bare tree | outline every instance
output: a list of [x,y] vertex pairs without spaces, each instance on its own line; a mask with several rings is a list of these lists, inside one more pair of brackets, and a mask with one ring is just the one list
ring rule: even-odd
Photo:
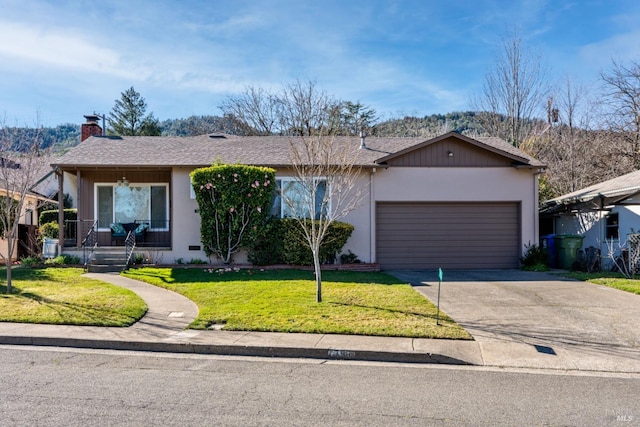
[[617,133],[623,137],[624,144],[621,149],[622,154],[630,158],[635,169],[640,167],[640,62],[632,61],[628,66],[613,60],[610,71],[601,73],[604,91],[602,100],[608,127],[612,131]]
[[44,153],[42,148],[43,144],[40,129],[30,138],[20,137],[17,133],[17,128],[8,127],[3,119],[0,123],[0,235],[5,239],[8,248],[6,253],[0,252],[0,256],[6,265],[7,294],[12,293],[12,261],[15,255],[15,242],[17,241],[19,224],[25,208],[25,199],[29,193],[30,187],[41,177],[46,173],[47,165],[42,160]]
[[261,88],[250,86],[240,94],[227,97],[220,106],[224,116],[232,120],[244,135],[272,135],[281,133],[281,98],[276,94]]
[[227,98],[220,107],[226,115],[232,117],[250,133],[261,135],[283,135],[288,137],[290,149],[291,180],[284,180],[280,190],[282,203],[286,206],[287,214],[300,225],[301,238],[309,247],[312,253],[317,286],[316,301],[322,302],[322,281],[320,263],[320,248],[331,225],[344,217],[362,204],[361,169],[357,163],[359,143],[346,144],[347,139],[336,137],[348,128],[367,126],[373,118],[374,110],[362,105],[337,101],[319,88],[314,81],[303,82],[299,80],[285,86],[276,94],[257,88],[250,87],[241,95]]
[[282,114],[283,131],[286,135],[295,136],[307,136],[337,134],[338,130],[332,125],[335,121],[335,113],[340,110],[339,102],[335,100],[325,92],[317,88],[316,82],[312,81],[304,83],[297,79],[295,83],[285,85],[281,98],[283,107]]
[[525,141],[519,148],[547,164],[547,173],[541,182],[541,190],[546,190],[540,196],[540,202],[632,171],[633,167],[630,157],[621,155],[620,150],[622,134],[616,132],[599,129],[596,122],[597,114],[596,103],[588,97],[591,91],[567,78],[565,84],[557,88],[547,102],[547,125],[543,131]]
[[573,84],[568,77],[566,83],[555,91],[554,96],[549,97],[547,103],[547,124],[544,130],[521,144],[520,148],[537,158],[543,160],[548,166],[548,174],[545,183],[550,186],[549,196],[559,195],[573,191],[583,186],[585,179],[589,179],[587,175],[591,172],[589,156],[597,152],[597,147],[589,142],[593,141],[589,132],[590,128],[590,117],[586,97],[586,91],[582,86]]
[[303,238],[312,252],[316,282],[316,302],[322,302],[322,283],[320,261],[320,247],[324,240],[331,225],[344,217],[362,204],[363,198],[363,190],[359,184],[360,167],[356,165],[354,152],[341,144],[337,144],[331,135],[318,134],[311,136],[290,137],[292,170],[295,180],[286,182],[281,190],[283,201],[300,227]]
[[369,130],[376,119],[375,110],[360,103],[338,101],[318,89],[316,82],[297,80],[293,83],[284,85],[278,93],[250,86],[242,94],[229,96],[219,105],[225,117],[232,122],[242,135],[269,135],[310,136],[329,129],[331,133],[339,135],[358,135],[361,130]]
[[336,129],[329,126],[329,119],[331,100],[324,92],[317,91],[314,85],[302,85],[298,83],[287,87],[285,94],[284,112],[287,121],[298,134],[289,136],[293,181],[287,181],[281,190],[281,196],[291,215],[298,223],[304,240],[312,252],[316,282],[316,302],[322,302],[322,281],[320,263],[320,247],[326,236],[329,228],[334,222],[343,218],[363,203],[363,189],[360,184],[361,168],[357,163],[358,149],[357,144],[348,144],[349,140],[342,138],[339,142],[335,136]]
[[535,120],[541,111],[546,91],[545,86],[544,74],[541,64],[541,59],[524,46],[520,37],[515,31],[511,36],[504,39],[494,67],[486,76],[481,93],[472,102],[474,108],[479,112],[478,117],[484,129],[492,136],[500,137],[517,147],[533,133]]

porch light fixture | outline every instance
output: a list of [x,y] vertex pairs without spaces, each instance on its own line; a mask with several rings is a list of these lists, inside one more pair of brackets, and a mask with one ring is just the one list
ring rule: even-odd
[[449,157],[453,157],[454,155],[455,154],[451,151],[449,151],[447,152],[448,156]]
[[122,179],[118,179],[117,182],[117,186],[120,187],[129,187],[129,181],[125,178],[127,177],[123,176]]

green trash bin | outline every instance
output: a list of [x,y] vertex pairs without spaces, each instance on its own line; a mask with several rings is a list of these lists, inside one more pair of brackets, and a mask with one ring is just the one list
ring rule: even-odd
[[557,254],[558,267],[562,269],[570,270],[573,265],[577,260],[578,252],[582,245],[584,236],[574,235],[556,235],[555,239]]

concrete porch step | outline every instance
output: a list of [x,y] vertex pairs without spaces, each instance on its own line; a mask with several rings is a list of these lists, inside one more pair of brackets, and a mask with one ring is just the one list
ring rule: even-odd
[[90,264],[86,266],[89,273],[100,273],[119,272],[123,271],[127,266],[124,264]]
[[126,268],[126,254],[124,248],[103,248],[97,247],[91,260],[87,267],[88,272],[95,273],[120,272]]
[[123,263],[126,259],[126,255],[124,254],[105,254],[97,255],[99,254],[94,254],[93,261],[108,263],[119,261],[123,261]]

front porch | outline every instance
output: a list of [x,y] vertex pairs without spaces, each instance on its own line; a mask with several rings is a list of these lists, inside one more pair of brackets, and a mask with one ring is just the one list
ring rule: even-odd
[[[125,247],[126,234],[123,236],[116,236],[111,229],[99,228],[97,220],[68,220],[64,222],[64,234],[63,249],[70,250],[77,249],[81,249],[85,246],[87,238],[91,234],[95,234],[93,238],[98,247]],[[134,222],[122,224],[127,234],[130,230],[134,239],[136,248],[144,248],[150,250],[162,250],[171,249],[172,245],[171,232],[171,224],[169,220],[134,220]],[[142,233],[135,233],[135,227],[140,224],[147,224],[148,226]]]

